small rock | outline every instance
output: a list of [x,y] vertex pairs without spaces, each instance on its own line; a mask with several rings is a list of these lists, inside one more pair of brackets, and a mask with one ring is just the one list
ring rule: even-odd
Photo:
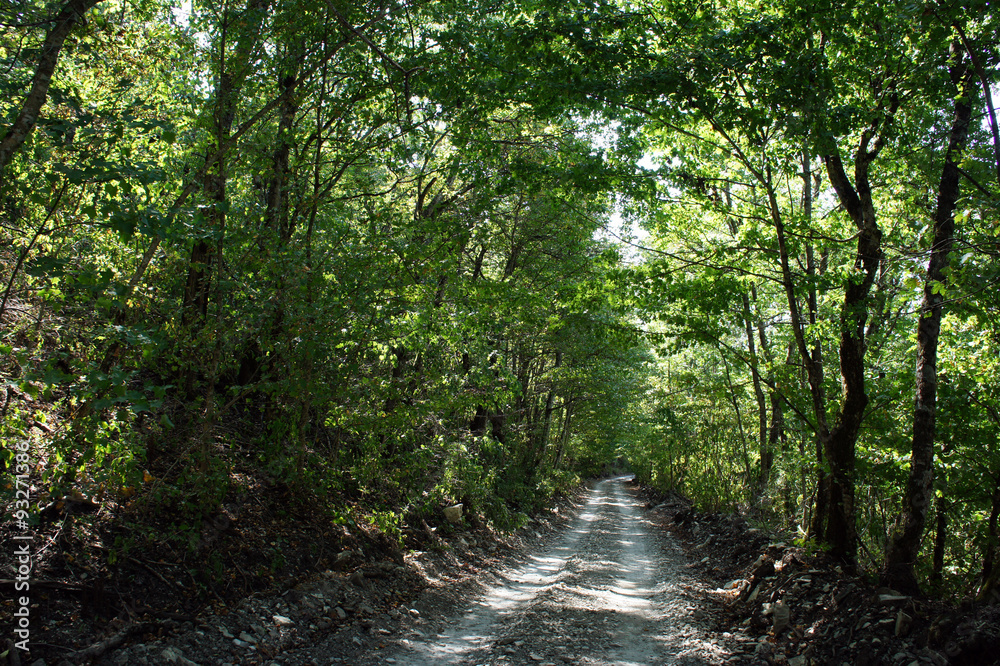
[[338,620],[344,620],[347,618],[347,614],[345,610],[339,606],[334,609],[333,614]]
[[853,590],[856,586],[852,583],[847,585],[844,589],[839,591],[834,598],[834,604],[839,606]]
[[898,637],[902,637],[909,633],[910,628],[912,624],[913,618],[908,615],[901,610],[897,614],[895,622],[895,635]]
[[350,568],[355,558],[355,554],[353,550],[344,550],[337,554],[332,565],[333,569],[343,571]]
[[463,504],[460,503],[444,508],[443,513],[447,521],[454,524],[460,523],[462,519],[463,508]]
[[245,631],[241,631],[239,635],[239,639],[243,641],[251,644],[255,644],[257,642],[257,638]]
[[160,654],[165,663],[175,664],[179,664],[183,666],[197,666],[196,663],[186,658],[177,648],[172,647],[168,647]]
[[226,627],[220,626],[218,628],[222,636],[227,639],[233,639],[234,637]]
[[790,625],[790,610],[783,600],[779,600],[772,605],[772,627],[775,635],[779,634]]
[[352,641],[355,645],[359,647],[363,645],[363,644],[362,640],[357,636],[352,637]]
[[774,560],[769,557],[763,556],[763,559],[760,564],[754,568],[754,572],[752,576],[752,584],[757,584],[764,578],[773,576],[776,572]]
[[788,659],[787,664],[789,666],[808,666],[807,659],[805,656],[797,656]]
[[910,600],[910,597],[901,595],[883,594],[878,594],[878,601],[880,605],[901,605]]
[[276,625],[281,626],[289,626],[295,624],[290,618],[280,615],[273,615],[273,619]]
[[238,647],[249,648],[247,647],[252,647],[251,644],[238,638],[233,639],[233,644]]

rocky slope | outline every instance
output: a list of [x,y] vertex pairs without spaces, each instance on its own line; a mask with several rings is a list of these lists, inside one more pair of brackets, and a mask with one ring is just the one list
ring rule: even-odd
[[752,663],[804,666],[812,664],[891,665],[1000,664],[1000,608],[954,608],[935,600],[906,596],[856,576],[848,575],[820,554],[812,553],[750,527],[738,516],[698,514],[683,498],[650,498],[647,506],[670,517],[670,529],[684,543],[694,569],[713,590],[710,595],[725,612],[718,628],[740,636],[744,646],[740,653]]

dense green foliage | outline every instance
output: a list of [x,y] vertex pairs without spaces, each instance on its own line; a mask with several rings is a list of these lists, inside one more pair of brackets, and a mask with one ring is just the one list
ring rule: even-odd
[[0,233],[3,408],[0,432],[9,473],[16,472],[14,443],[31,440],[31,478],[39,493],[139,498],[183,520],[198,520],[251,475],[321,498],[334,511],[361,504],[388,531],[401,519],[458,500],[498,526],[508,526],[560,490],[625,458],[643,481],[685,492],[712,508],[745,508],[815,540],[841,561],[906,579],[908,573],[962,593],[997,589],[1000,498],[1000,306],[997,302],[1000,164],[989,90],[997,82],[996,17],[988,4],[732,3],[419,2],[80,0],[51,4],[25,0],[0,11]]
[[[618,253],[593,235],[608,219],[611,192],[597,184],[606,169],[590,146],[583,121],[564,114],[543,117],[494,91],[454,90],[441,72],[458,71],[450,22],[454,7],[397,4],[341,9],[318,2],[250,2],[244,5],[195,4],[190,16],[168,3],[99,3],[64,48],[45,113],[5,173],[4,222],[6,442],[29,436],[37,398],[51,405],[52,449],[38,449],[46,487],[52,493],[134,485],[144,467],[163,457],[179,460],[159,497],[183,514],[211,511],[235,472],[233,448],[274,479],[341,501],[366,501],[378,509],[432,509],[442,501],[463,501],[505,526],[578,477],[600,471],[614,445],[603,433],[618,430],[642,369],[642,341],[605,285]],[[49,9],[31,5],[4,18],[19,29],[5,32],[5,116],[16,114],[34,59],[28,41],[41,39]]]
[[[893,584],[912,585],[914,564],[921,580],[943,581],[952,589],[988,589],[996,543],[997,484],[995,374],[982,363],[996,343],[992,297],[997,277],[997,159],[975,61],[995,63],[995,17],[982,6],[794,4],[764,8],[716,7],[652,57],[648,78],[667,82],[667,88],[636,94],[632,105],[644,115],[643,134],[661,166],[659,206],[645,217],[649,261],[636,276],[645,314],[665,336],[664,377],[647,410],[657,435],[639,451],[640,475],[655,482],[677,485],[713,503],[752,507],[765,516],[780,519],[850,563],[859,547],[862,566],[883,573]],[[978,482],[957,486],[961,456],[977,460]],[[919,545],[925,524],[938,527],[918,558],[902,551]],[[942,309],[948,312],[939,334],[923,325],[940,322]],[[914,363],[918,363],[918,404],[914,411]],[[908,525],[918,538],[901,546]],[[956,381],[975,367],[975,381]]]

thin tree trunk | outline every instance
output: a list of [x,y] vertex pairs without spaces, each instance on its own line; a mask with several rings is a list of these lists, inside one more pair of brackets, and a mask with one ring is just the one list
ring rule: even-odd
[[725,375],[729,399],[735,413],[744,467],[744,474],[748,484],[752,484],[752,478],[753,476],[748,452],[746,432],[744,427],[742,413],[732,380],[729,365],[723,356],[722,360],[725,371]]
[[29,92],[16,119],[6,131],[0,141],[0,190],[5,190],[4,173],[14,155],[32,133],[36,125],[41,109],[44,105],[61,49],[66,39],[76,26],[83,24],[85,13],[104,0],[69,0],[55,17],[38,52],[38,61]]
[[934,445],[936,424],[937,370],[937,351],[943,312],[944,295],[942,287],[949,280],[946,273],[955,232],[954,210],[960,193],[960,177],[959,166],[966,143],[972,116],[973,75],[962,59],[951,68],[951,76],[961,95],[956,102],[953,123],[939,187],[932,248],[925,281],[923,301],[917,331],[917,356],[916,393],[911,450],[910,470],[902,510],[888,544],[881,579],[884,584],[907,593],[919,593],[915,569],[932,493]]
[[[536,454],[535,453],[536,467],[543,460],[551,430],[552,415],[555,410],[554,404],[555,396],[554,388],[550,388],[546,400],[543,418],[543,426],[539,438]],[[556,351],[554,364],[551,370],[553,372],[562,365],[562,351]],[[554,383],[554,377],[551,381]]]
[[22,249],[8,279],[0,304],[0,322],[2,322],[13,287],[15,281],[22,268],[24,263],[38,239],[46,232],[46,227],[54,214],[58,209],[62,198],[67,188],[67,184],[65,180],[54,201],[50,207],[45,217],[32,237],[27,246]]
[[773,453],[769,446],[768,431],[768,417],[767,400],[762,385],[762,381],[759,370],[760,364],[756,347],[749,295],[744,292],[742,299],[744,324],[749,356],[751,363],[751,374],[754,393],[757,406],[758,426],[757,438],[759,455],[757,474],[754,484],[754,493],[757,498],[761,497],[766,490],[773,460]]
[[984,563],[981,577],[982,583],[977,594],[977,601],[990,603],[1000,600],[1000,564],[998,560],[1000,556],[1000,511],[1000,472],[994,476],[995,482],[990,515],[988,522],[988,543],[984,559]]
[[933,566],[930,580],[931,584],[940,585],[943,577],[944,557],[946,548],[948,517],[947,513],[948,503],[943,494],[936,498],[935,506],[936,508],[936,525],[933,558]]
[[768,188],[769,206],[776,233],[783,283],[788,304],[794,338],[793,343],[799,359],[804,367],[809,388],[815,422],[811,424],[816,435],[816,464],[817,474],[815,506],[807,532],[810,537],[825,538],[824,529],[826,522],[830,497],[830,474],[825,471],[824,459],[830,434],[826,413],[826,401],[824,389],[824,372],[821,348],[817,342],[810,348],[805,337],[804,325],[795,291],[794,279],[791,272],[789,252],[784,224],[773,188]]
[[983,91],[993,139],[994,158],[998,184],[1000,186],[1000,132],[993,103],[991,88],[988,75],[984,67],[977,51],[960,24],[955,22],[954,26],[959,34],[963,45],[970,59],[977,77],[978,77]]
[[[761,477],[758,481],[759,485],[758,494],[762,495],[765,491],[770,480],[770,473],[773,466],[774,456],[785,436],[784,425],[784,416],[781,396],[775,388],[773,370],[769,370],[767,380],[770,409],[770,419],[767,435],[767,445],[761,449]],[[756,320],[756,328],[761,352],[770,367],[774,367],[774,358],[770,348],[763,320],[758,316]],[[790,347],[787,363],[791,363],[794,356],[794,347]],[[752,289],[751,294],[755,304],[757,300],[756,289]]]
[[572,401],[566,401],[563,406],[564,412],[564,417],[561,431],[559,437],[559,443],[554,462],[553,469],[557,469],[561,466],[567,446],[570,434],[570,428],[572,416]]
[[[181,310],[181,323],[191,336],[192,355],[184,380],[184,391],[189,394],[194,390],[194,383],[197,375],[198,337],[206,322],[210,290],[216,263],[222,258],[218,256],[222,246],[219,242],[225,226],[226,208],[227,164],[222,148],[228,144],[235,119],[237,100],[249,72],[249,63],[254,45],[259,38],[259,29],[270,0],[248,0],[246,11],[238,16],[249,19],[250,25],[234,26],[237,14],[231,13],[224,19],[219,47],[219,79],[216,86],[212,125],[213,145],[209,151],[218,155],[216,162],[207,166],[202,186],[206,199],[212,204],[207,207],[205,224],[215,237],[197,239],[191,251]],[[227,41],[231,30],[237,33],[232,59],[227,56]]]

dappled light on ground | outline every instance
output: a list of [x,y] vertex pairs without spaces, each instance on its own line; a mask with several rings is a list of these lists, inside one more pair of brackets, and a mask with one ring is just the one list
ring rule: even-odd
[[590,666],[717,663],[726,657],[694,612],[696,608],[687,590],[691,587],[678,546],[643,517],[633,496],[623,487],[624,477],[596,483],[577,519],[556,539],[542,548],[517,569],[507,572],[502,582],[433,634],[421,631],[402,641],[398,652],[391,657],[397,663],[419,666],[435,664],[492,665],[524,663],[555,664],[571,663]]

